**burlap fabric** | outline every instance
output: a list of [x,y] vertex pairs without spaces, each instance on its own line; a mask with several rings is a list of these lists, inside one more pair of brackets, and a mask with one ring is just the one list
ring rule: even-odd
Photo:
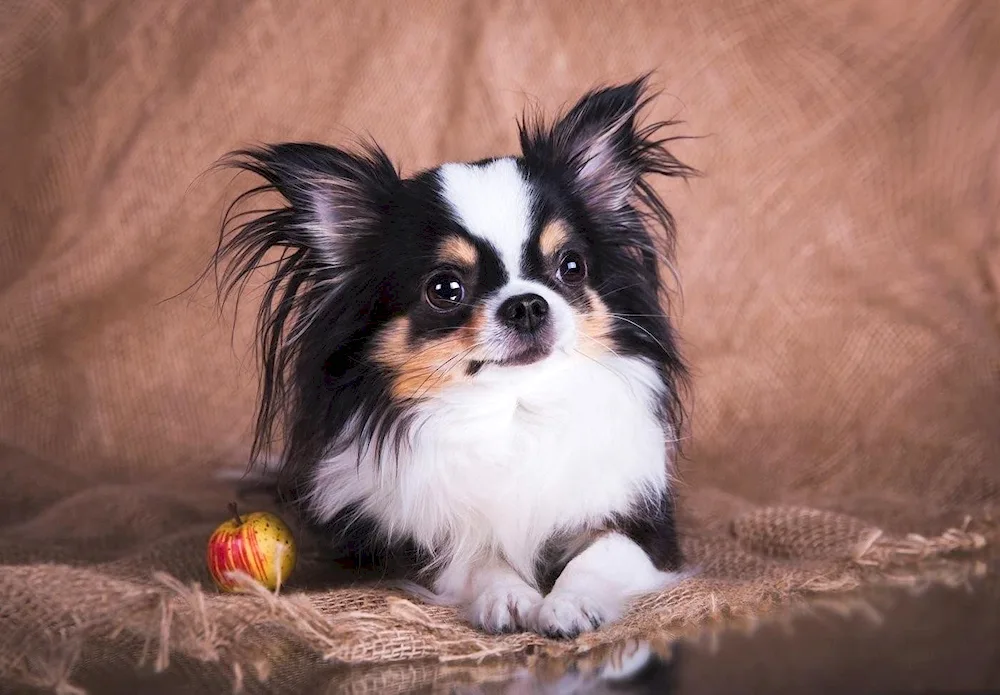
[[[0,690],[32,684],[64,693],[161,669],[211,690],[219,688],[317,689],[325,677],[353,692],[397,692],[438,678],[422,657],[454,667],[492,656],[566,653],[652,633],[666,638],[720,619],[733,620],[871,581],[919,581],[930,558],[973,552],[995,537],[994,506],[1000,492],[1000,312],[996,287],[1000,274],[1000,17],[990,2],[858,0],[488,3],[177,2],[149,4],[104,0],[73,3],[8,0],[0,10],[0,317]],[[250,182],[202,175],[223,152],[249,142],[300,139],[340,142],[369,132],[409,171],[439,162],[510,152],[515,146],[514,118],[528,102],[552,112],[597,83],[630,78],[651,68],[664,94],[651,116],[683,118],[679,132],[705,137],[677,144],[677,154],[707,176],[660,188],[678,218],[684,298],[680,325],[696,374],[689,458],[682,463],[684,548],[701,575],[637,606],[621,624],[566,644],[524,635],[490,638],[467,628],[449,610],[418,605],[317,557],[306,544],[298,576],[279,596],[217,596],[203,569],[203,543],[235,492],[210,480],[218,467],[244,461],[256,387],[250,342],[254,298],[219,318],[211,285],[169,300],[193,281],[213,250],[223,205]]]

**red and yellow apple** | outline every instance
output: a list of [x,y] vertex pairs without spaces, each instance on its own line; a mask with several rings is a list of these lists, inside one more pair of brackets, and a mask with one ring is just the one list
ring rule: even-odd
[[272,592],[285,583],[295,566],[296,550],[292,532],[280,518],[268,512],[256,512],[240,516],[235,503],[230,505],[231,519],[220,525],[209,538],[207,553],[208,569],[214,581],[221,590],[228,592],[240,592],[244,589],[229,573],[236,571],[245,573]]

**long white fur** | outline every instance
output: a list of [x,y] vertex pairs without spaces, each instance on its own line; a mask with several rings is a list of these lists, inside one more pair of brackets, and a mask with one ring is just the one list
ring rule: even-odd
[[[613,534],[602,537],[569,564],[547,599],[540,595],[534,579],[535,560],[544,541],[561,530],[597,529],[614,512],[628,512],[635,502],[661,494],[668,486],[667,443],[656,405],[664,387],[654,366],[639,358],[621,357],[609,352],[597,358],[581,354],[573,309],[557,294],[537,283],[519,279],[520,258],[528,233],[531,192],[512,161],[502,160],[485,166],[449,165],[443,169],[444,191],[460,222],[495,246],[509,269],[511,282],[488,301],[492,307],[515,292],[536,291],[549,301],[558,337],[552,356],[528,366],[485,366],[474,379],[451,384],[420,403],[416,421],[405,433],[399,461],[390,446],[377,461],[375,450],[352,447],[316,467],[309,504],[320,518],[328,519],[355,503],[392,534],[409,537],[433,552],[440,571],[432,589],[442,601],[466,606],[473,621],[489,630],[515,626],[568,632],[596,626],[582,618],[594,610],[605,620],[617,619],[630,595],[658,589],[672,577],[656,570],[642,549],[625,536]],[[498,329],[489,322],[481,338],[489,343]]]

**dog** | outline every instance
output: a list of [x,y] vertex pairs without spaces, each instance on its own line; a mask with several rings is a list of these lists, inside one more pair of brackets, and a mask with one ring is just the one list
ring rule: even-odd
[[[683,392],[689,376],[664,299],[674,243],[674,219],[650,183],[654,176],[687,177],[696,172],[668,152],[670,121],[642,125],[642,113],[652,97],[647,77],[592,90],[549,126],[538,115],[518,119],[520,154],[442,165],[404,178],[378,144],[365,141],[348,150],[308,142],[266,145],[232,152],[219,165],[259,176],[263,183],[235,199],[227,214],[214,262],[224,265],[225,291],[239,290],[258,271],[268,273],[258,321],[261,385],[252,456],[261,457],[280,438],[277,473],[303,516],[338,545],[407,557],[426,598],[461,608],[475,626],[492,633],[527,630],[555,637],[571,637],[621,618],[631,599],[677,582],[684,572],[675,525],[673,474],[684,417]],[[238,204],[263,193],[281,196],[273,209],[235,214]]]

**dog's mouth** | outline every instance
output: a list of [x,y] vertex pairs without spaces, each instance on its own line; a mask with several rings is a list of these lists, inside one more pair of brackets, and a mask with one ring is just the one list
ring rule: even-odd
[[466,371],[469,376],[473,376],[488,365],[504,367],[519,366],[524,366],[533,364],[542,361],[552,353],[551,348],[546,348],[539,345],[530,347],[515,354],[499,360],[475,360],[470,362]]
[[473,376],[487,367],[519,367],[539,363],[553,354],[558,345],[557,332],[551,320],[546,322],[531,332],[508,330],[492,334],[488,342],[490,346],[467,364],[467,375]]

